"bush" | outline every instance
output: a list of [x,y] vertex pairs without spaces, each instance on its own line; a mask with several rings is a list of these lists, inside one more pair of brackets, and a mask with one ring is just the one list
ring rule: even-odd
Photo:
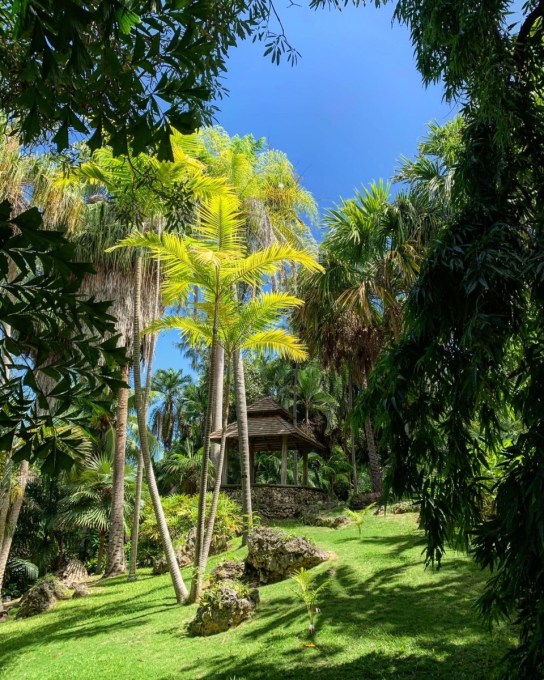
[[[198,495],[191,496],[180,494],[162,498],[163,508],[170,533],[176,549],[181,549],[186,543],[188,534],[192,527],[196,526],[198,511]],[[242,512],[240,506],[226,495],[220,493],[214,529],[214,542],[217,544],[226,543],[242,532]],[[139,561],[149,565],[155,557],[162,554],[162,548],[160,537],[153,510],[151,506],[145,506],[143,514],[143,518],[140,529],[139,554]],[[211,492],[207,496],[207,505],[211,505]]]

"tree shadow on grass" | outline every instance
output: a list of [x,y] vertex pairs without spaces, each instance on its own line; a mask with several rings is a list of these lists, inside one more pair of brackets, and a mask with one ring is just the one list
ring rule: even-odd
[[[56,607],[27,621],[33,625],[27,629],[24,624],[13,631],[8,623],[8,628],[0,646],[0,669],[7,671],[11,662],[15,661],[17,653],[27,647],[46,643],[77,639],[101,635],[115,630],[139,627],[149,622],[150,617],[178,606],[174,598],[162,584],[143,592],[137,593],[124,600],[100,604],[96,601],[107,594],[93,591],[86,603],[93,604],[92,608],[79,606],[59,611]],[[151,602],[147,602],[152,592],[158,592]],[[146,600],[145,609],[141,605],[142,598]],[[163,596],[159,591],[165,591]],[[102,588],[102,583],[98,586]]]
[[[450,561],[448,573],[433,574],[422,584],[411,584],[399,580],[405,571],[420,563],[398,565],[385,569],[365,580],[348,565],[338,566],[328,589],[323,594],[315,647],[306,647],[304,606],[293,597],[265,597],[254,619],[239,629],[240,654],[226,657],[220,651],[186,669],[178,678],[206,677],[216,680],[258,680],[303,679],[398,680],[491,680],[495,668],[506,649],[506,635],[493,638],[471,612],[474,590],[465,560]],[[244,642],[257,640],[263,643],[263,652],[248,656],[244,649]],[[330,642],[319,643],[326,629]]]

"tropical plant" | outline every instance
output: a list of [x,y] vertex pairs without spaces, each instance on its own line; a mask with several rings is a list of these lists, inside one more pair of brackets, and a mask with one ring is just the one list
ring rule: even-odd
[[191,381],[190,377],[183,374],[182,370],[167,369],[169,370],[160,369],[153,375],[151,387],[154,392],[154,407],[151,413],[152,431],[161,441],[167,452],[172,446],[174,439],[183,434],[184,420],[184,389]]
[[359,539],[363,538],[362,537],[362,527],[366,517],[376,506],[376,503],[371,503],[363,509],[359,511],[354,511],[346,507],[345,513],[353,522],[358,529]]
[[[95,573],[102,573],[106,539],[109,527],[113,494],[114,442],[113,432],[108,432],[103,439],[104,448],[87,458],[82,465],[75,467],[67,477],[64,487],[65,495],[59,506],[58,525],[63,528],[74,527],[93,530],[98,533],[99,541]],[[135,469],[126,465],[124,477],[124,527],[126,532],[133,508],[135,485]]]
[[311,638],[315,635],[316,629],[315,623],[316,617],[320,612],[318,605],[321,593],[329,584],[329,579],[323,580],[321,584],[316,585],[317,574],[311,572],[303,567],[301,567],[290,575],[290,579],[294,586],[293,591],[296,596],[300,599],[305,606],[308,620],[308,632]]

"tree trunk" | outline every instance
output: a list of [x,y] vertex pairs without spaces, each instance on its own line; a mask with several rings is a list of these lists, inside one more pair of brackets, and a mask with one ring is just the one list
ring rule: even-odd
[[0,613],[2,610],[2,592],[5,573],[13,539],[23,502],[25,492],[29,476],[29,462],[25,460],[21,462],[18,478],[18,484],[17,495],[10,508],[7,519],[5,532],[0,551]]
[[97,575],[102,573],[103,569],[103,564],[105,541],[105,532],[101,531],[99,535],[99,543],[95,573]]
[[[356,456],[355,445],[355,429],[352,423],[350,427],[350,453],[352,469],[354,492],[356,493],[358,489],[358,480]],[[349,376],[348,381],[348,406],[350,417],[353,409],[353,383],[351,370],[348,367],[348,372]]]
[[[199,495],[199,503],[196,529],[195,546],[194,573],[192,581],[189,603],[195,603],[200,597],[202,586],[202,582],[205,565],[203,559],[203,543],[205,531],[206,497],[208,478],[208,471],[210,452],[210,438],[213,414],[213,397],[215,390],[214,370],[217,345],[219,318],[219,272],[216,272],[216,284],[211,345],[210,352],[210,361],[208,383],[208,400],[204,424],[203,441],[203,451]],[[216,478],[219,476],[216,470]]]
[[[0,551],[1,551],[3,542],[6,532],[6,526],[8,514],[10,506],[10,495],[11,489],[10,474],[11,473],[9,460],[4,467],[3,474],[2,476],[7,480],[6,487],[0,497]],[[4,482],[0,479],[0,484]]]
[[243,358],[240,350],[236,350],[233,357],[235,385],[235,393],[237,417],[240,462],[241,468],[241,488],[242,496],[243,528],[242,545],[246,544],[248,533],[251,531],[253,522],[251,490],[252,485],[250,451],[248,432],[247,407],[245,383],[245,376]]
[[203,544],[202,557],[202,576],[205,570],[212,540],[216,514],[221,486],[221,474],[225,456],[226,442],[226,435],[228,423],[229,402],[231,375],[231,359],[228,355],[226,358],[227,363],[226,376],[224,388],[224,395],[222,407],[222,427],[220,448],[210,512],[207,524],[206,532]]
[[373,490],[376,493],[382,493],[382,474],[374,436],[372,424],[369,418],[365,422],[365,432],[367,444],[370,472]]
[[[135,500],[131,533],[131,549],[129,569],[128,581],[132,582],[137,580],[137,575],[136,571],[137,567],[140,517],[144,465],[141,450],[138,455]],[[155,332],[151,337],[150,342],[150,347],[149,360],[147,368],[145,392],[144,396],[145,418],[146,424],[152,380],[152,371],[157,335]],[[158,316],[157,304],[156,309],[155,320]],[[159,290],[156,295],[160,295]]]
[[[298,363],[295,362],[293,374],[293,409],[292,413],[294,426],[298,425],[297,424],[298,394]],[[298,450],[294,450],[293,471],[293,485],[299,485],[298,454]],[[295,291],[296,289],[296,278],[295,279]],[[294,269],[296,277],[296,266]]]
[[108,546],[108,553],[106,570],[104,576],[105,578],[119,575],[126,572],[125,557],[125,539],[124,496],[127,428],[129,389],[128,385],[130,368],[128,362],[123,368],[122,379],[128,386],[119,388],[115,432],[115,446],[113,472],[112,497]]
[[[373,492],[382,494],[382,473],[373,431],[373,427],[370,419],[367,418],[364,425],[367,444],[367,450],[369,461],[370,474],[373,490]],[[366,370],[363,371],[363,388],[366,389],[368,383]]]
[[147,436],[147,428],[144,398],[142,392],[140,368],[140,329],[142,262],[141,254],[136,256],[135,274],[133,361],[134,385],[135,399],[141,450],[149,489],[155,513],[157,524],[176,596],[177,602],[181,604],[186,600],[188,595],[175,554],[161,502],[152,465]]
[[[223,347],[217,346],[215,360],[213,365],[214,375],[214,383],[215,387],[212,401],[213,413],[213,418],[211,428],[212,432],[221,428],[222,420],[223,389],[224,377],[224,373],[225,355]],[[215,467],[217,467],[220,445],[213,442],[211,444],[211,458]]]

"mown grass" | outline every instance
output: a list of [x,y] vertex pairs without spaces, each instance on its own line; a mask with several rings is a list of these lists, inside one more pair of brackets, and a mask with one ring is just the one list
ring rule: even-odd
[[[330,584],[324,592],[315,647],[307,646],[305,611],[288,581],[260,588],[261,603],[254,619],[231,631],[208,638],[189,638],[184,628],[195,612],[195,606],[178,608],[174,603],[168,576],[153,577],[144,569],[136,583],[128,584],[123,578],[98,583],[87,598],[58,603],[54,610],[25,621],[10,620],[0,626],[0,676],[24,680],[162,680],[211,678],[221,680],[329,679],[334,680],[491,680],[494,668],[513,640],[512,631],[504,627],[491,633],[481,623],[472,607],[484,578],[466,558],[450,552],[441,571],[424,570],[421,556],[422,540],[413,515],[368,517],[361,542],[353,525],[339,530],[291,525],[288,530],[311,538],[335,556],[316,569],[322,578],[331,575]],[[233,554],[244,555],[241,548]]]

